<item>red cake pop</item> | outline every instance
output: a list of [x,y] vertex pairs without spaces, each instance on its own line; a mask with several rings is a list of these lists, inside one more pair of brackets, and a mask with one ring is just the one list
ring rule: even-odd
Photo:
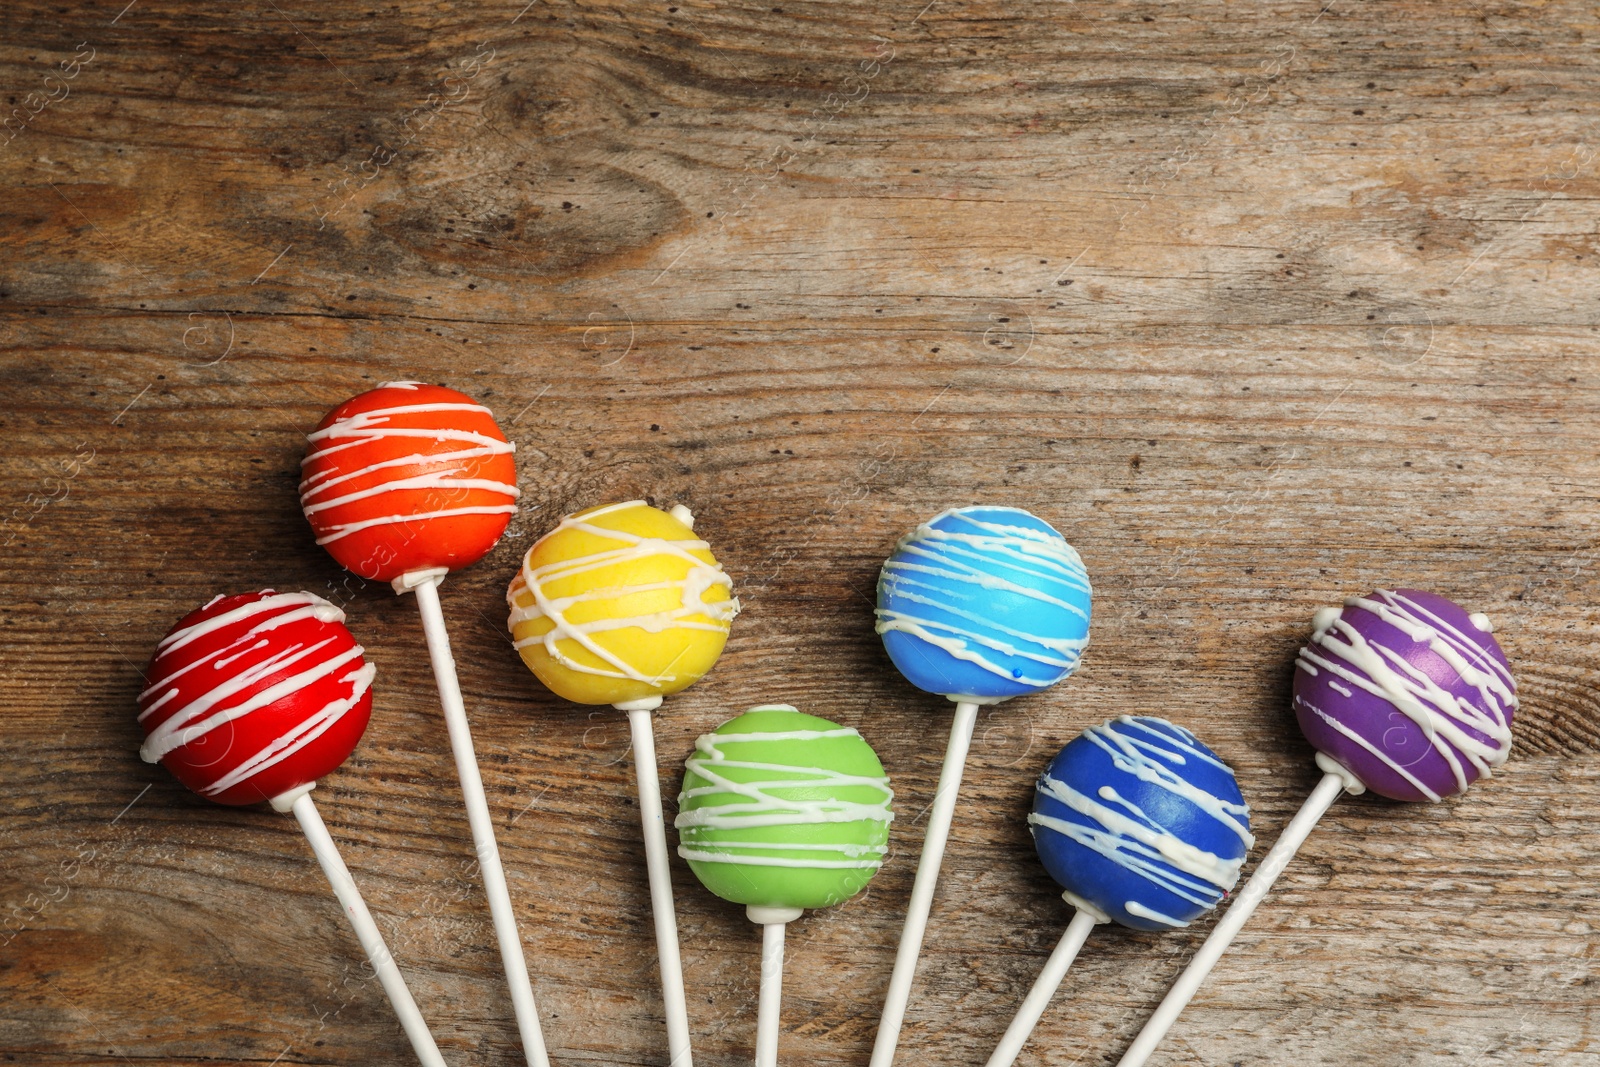
[[476,562],[494,547],[516,510],[514,446],[501,432],[490,409],[463,394],[441,386],[403,381],[384,384],[336,406],[309,435],[299,499],[318,540],[342,566],[362,577],[389,582],[397,594],[415,593],[461,785],[479,866],[508,980],[520,1035],[530,1067],[548,1067],[549,1062],[485,792],[483,788],[437,589],[446,574]]
[[148,762],[161,762],[189,789],[219,803],[238,805],[269,801],[275,810],[294,813],[424,1067],[446,1067],[431,1034],[311,798],[316,779],[340,767],[360,740],[370,717],[373,667],[364,662],[364,651],[344,625],[342,610],[309,592],[279,594],[268,590],[257,593],[217,597],[179,621],[159,643],[147,671],[148,687],[139,695],[139,721],[147,737],[139,753]]
[[430,568],[458,569],[476,561],[493,548],[516,510],[514,445],[503,436],[489,408],[452,389],[414,382],[391,382],[354,397],[332,410],[308,437],[310,445],[303,464],[300,500],[318,541],[343,567],[367,579],[391,581],[405,573]]
[[311,593],[259,593],[218,597],[182,619],[160,643],[147,671],[148,686],[141,695],[139,721],[147,736],[140,755],[148,762],[161,762],[187,787],[207,799],[230,805],[258,804],[310,783],[341,765],[360,740],[370,716],[373,667],[364,662],[363,649],[343,624],[341,610]]

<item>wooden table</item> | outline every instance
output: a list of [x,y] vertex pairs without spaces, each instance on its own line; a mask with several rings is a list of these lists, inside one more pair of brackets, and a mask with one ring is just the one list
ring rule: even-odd
[[[1152,3],[539,0],[499,4],[9,3],[0,19],[0,73],[10,114],[0,147],[0,302],[6,526],[0,810],[0,1053],[22,1064],[405,1064],[410,1053],[303,840],[284,816],[207,805],[137,758],[134,701],[152,645],[177,617],[219,592],[305,588],[341,603],[378,669],[375,721],[357,755],[319,788],[320,803],[453,1066],[518,1064],[510,1012],[413,606],[344,574],[313,544],[293,491],[306,430],[342,398],[384,380],[420,376],[482,397],[518,444],[525,506],[496,552],[443,587],[470,712],[556,1063],[664,1065],[663,1027],[623,719],[561,702],[541,689],[507,648],[502,593],[520,551],[567,510],[630,496],[690,505],[746,606],[716,672],[671,702],[658,724],[665,784],[674,793],[694,736],[749,705],[779,699],[860,728],[881,753],[899,794],[891,861],[865,894],[790,929],[783,1063],[865,1065],[951,712],[897,677],[871,630],[875,572],[899,533],[950,503],[1021,504],[1056,524],[1084,554],[1097,590],[1092,646],[1074,679],[982,714],[903,1044],[902,1064],[981,1064],[1069,916],[1030,849],[1023,819],[1042,763],[1081,728],[1118,713],[1158,713],[1189,725],[1236,767],[1265,847],[1317,777],[1286,707],[1292,660],[1314,608],[1383,584],[1429,587],[1492,615],[1524,693],[1513,762],[1462,799],[1430,807],[1356,799],[1337,806],[1172,1034],[1158,1065],[1599,1065],[1600,790],[1595,497],[1600,490],[1599,101],[1590,5]],[[1022,1063],[1111,1065],[1207,930],[1163,936],[1104,930],[1092,939]],[[681,864],[675,875],[699,1064],[749,1062],[760,941],[739,910],[707,896]]]

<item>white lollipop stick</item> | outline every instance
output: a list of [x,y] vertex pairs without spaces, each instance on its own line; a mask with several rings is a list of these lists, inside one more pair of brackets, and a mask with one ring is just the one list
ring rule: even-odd
[[445,1062],[379,931],[310,796],[314,782],[271,799],[271,807],[280,812],[292,812],[296,817],[381,983],[423,1067],[445,1067]]
[[1322,817],[1342,793],[1361,794],[1366,787],[1343,767],[1319,753],[1316,763],[1326,773],[1246,883],[1116,1067],[1141,1067],[1149,1058],[1233,940]]
[[1107,917],[1080,906],[1076,912],[996,1049],[986,1063],[986,1067],[1010,1067],[1026,1043],[1034,1028],[1045,1011],[1092,929],[1097,925],[1108,921]]
[[915,876],[908,910],[869,1067],[891,1067],[893,1062],[949,832],[966,759],[975,727],[979,707],[975,702],[957,702],[945,757],[929,818],[923,847]]
[[691,1067],[692,1060],[683,976],[655,747],[653,736],[652,709],[660,704],[660,697],[617,706],[628,713],[631,728],[641,820],[647,864],[647,872],[658,954],[671,1067]]
[[528,972],[477,762],[436,586],[448,572],[443,567],[409,572],[392,583],[397,593],[410,591],[415,593],[465,803],[471,832],[525,1055],[530,1067],[549,1067],[549,1060],[540,1026]]
[[763,926],[763,946],[760,977],[757,1036],[755,1050],[755,1067],[777,1067],[777,1058],[785,931],[785,924],[803,915],[803,909],[795,908],[747,906],[749,920]]

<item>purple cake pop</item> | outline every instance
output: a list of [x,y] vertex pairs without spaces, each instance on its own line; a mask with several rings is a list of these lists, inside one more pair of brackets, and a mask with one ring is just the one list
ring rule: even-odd
[[1434,801],[1459,793],[1506,762],[1511,745],[1511,721],[1517,702],[1512,674],[1485,615],[1470,614],[1447,598],[1402,588],[1347,599],[1343,608],[1324,608],[1314,616],[1312,640],[1298,655],[1292,702],[1302,731],[1314,747],[1380,795],[1403,801]]
[[1324,775],[1116,1066],[1143,1067],[1206,977],[1326,811],[1343,793],[1359,794],[1366,789],[1400,801],[1435,801],[1461,792],[1506,762],[1512,742],[1511,723],[1517,703],[1513,678],[1487,618],[1431,593],[1399,588],[1346,599],[1343,608],[1325,608],[1314,614],[1312,639],[1298,656],[1292,702],[1302,731],[1318,751],[1316,761]]

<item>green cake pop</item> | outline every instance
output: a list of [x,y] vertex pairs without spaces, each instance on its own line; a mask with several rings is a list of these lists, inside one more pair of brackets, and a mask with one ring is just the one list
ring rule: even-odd
[[859,892],[882,864],[887,842],[892,793],[878,756],[855,729],[802,713],[787,705],[758,706],[697,740],[695,754],[688,759],[676,826],[680,833],[679,852],[709,891],[730,902],[761,907],[799,909],[824,907],[844,901]]
[[757,706],[696,740],[695,754],[688,759],[676,825],[680,838],[679,853],[707,889],[727,901],[745,905],[748,917],[765,928],[756,1054],[756,1067],[775,1065],[784,926],[807,909],[839,904],[858,893],[881,866],[886,852],[893,794],[879,758],[855,729],[802,713],[788,704]]

